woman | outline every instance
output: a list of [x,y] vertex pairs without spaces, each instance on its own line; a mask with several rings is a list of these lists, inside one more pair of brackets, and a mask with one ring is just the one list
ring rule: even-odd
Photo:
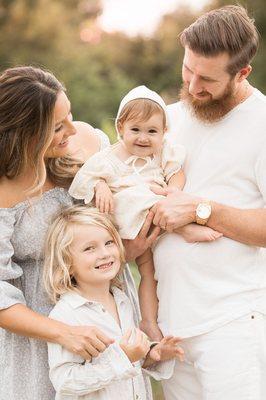
[[[53,75],[40,69],[31,67],[20,67],[6,70],[0,77],[0,266],[0,324],[2,328],[0,336],[0,400],[50,400],[54,398],[54,392],[49,380],[48,371],[46,341],[58,343],[75,353],[79,354],[86,359],[96,356],[113,341],[94,327],[72,327],[47,318],[51,305],[42,285],[43,248],[46,231],[51,219],[61,207],[72,204],[72,200],[67,191],[68,186],[79,167],[88,157],[108,144],[108,140],[104,134],[81,122],[72,122],[70,104],[63,87]],[[155,232],[142,244],[152,219],[150,217],[136,242],[138,255],[154,240]],[[127,270],[127,286],[133,300],[134,289]]]

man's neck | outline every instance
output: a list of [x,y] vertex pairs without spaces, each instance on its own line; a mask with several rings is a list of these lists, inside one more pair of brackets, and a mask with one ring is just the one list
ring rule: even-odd
[[242,103],[249,97],[252,95],[254,89],[249,83],[247,80],[244,80],[241,84],[239,88],[236,92],[234,97],[235,97],[236,106]]

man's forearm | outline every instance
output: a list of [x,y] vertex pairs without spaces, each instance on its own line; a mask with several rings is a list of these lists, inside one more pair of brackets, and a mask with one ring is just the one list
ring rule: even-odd
[[211,202],[212,206],[212,212],[207,224],[210,227],[222,233],[227,237],[245,244],[263,247],[266,247],[266,209],[240,209],[227,206],[213,202]]

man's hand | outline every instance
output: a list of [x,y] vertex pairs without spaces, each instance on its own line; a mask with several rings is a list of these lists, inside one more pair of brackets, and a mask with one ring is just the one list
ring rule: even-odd
[[105,181],[101,180],[96,184],[95,189],[95,204],[99,211],[103,213],[108,213],[112,214],[114,211],[114,206],[113,195],[109,187],[106,183]]
[[196,208],[198,204],[202,199],[172,188],[162,189],[151,187],[152,191],[157,194],[163,195],[167,196],[165,198],[154,205],[151,210],[154,213],[153,224],[160,227],[168,232],[172,232],[180,227],[181,227],[190,223],[195,222],[195,214]]
[[123,242],[126,252],[126,259],[129,263],[129,261],[134,261],[138,257],[144,253],[154,242],[158,236],[160,232],[160,227],[152,227],[152,222],[154,217],[154,213],[150,211],[146,218],[146,219],[139,233],[135,239],[131,240],[124,239]]

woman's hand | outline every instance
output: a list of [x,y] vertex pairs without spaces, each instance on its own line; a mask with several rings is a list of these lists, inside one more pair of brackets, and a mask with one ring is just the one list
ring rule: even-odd
[[[136,328],[133,330],[129,330],[122,338],[120,342],[120,346],[121,348],[127,356],[128,358],[132,363],[138,361],[146,356],[150,348],[150,343],[145,333]],[[131,337],[134,336],[133,338]]]
[[160,228],[152,226],[152,222],[154,217],[154,212],[150,211],[147,216],[145,221],[139,233],[134,240],[130,240],[124,239],[123,241],[126,251],[126,259],[129,263],[129,261],[134,261],[138,257],[142,255],[154,242],[158,236],[160,232]]
[[95,189],[95,204],[97,208],[98,208],[100,212],[105,213],[113,214],[114,210],[114,206],[113,195],[109,187],[106,183],[105,181],[101,180],[96,184]]
[[93,326],[67,326],[66,330],[63,329],[60,337],[57,342],[62,346],[72,353],[79,355],[83,358],[90,361],[92,357],[96,357],[108,347],[114,340],[109,338],[102,332],[97,328]]

